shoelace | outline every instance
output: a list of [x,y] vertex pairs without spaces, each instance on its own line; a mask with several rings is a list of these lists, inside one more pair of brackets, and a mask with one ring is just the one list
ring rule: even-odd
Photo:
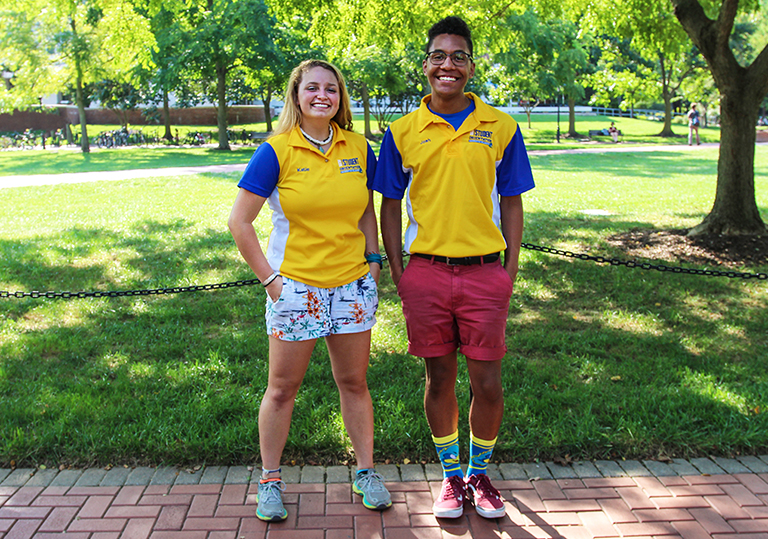
[[381,492],[385,490],[383,482],[384,479],[382,475],[375,473],[368,473],[359,478],[359,484],[361,489],[366,489],[367,487],[370,491],[377,492]]
[[500,498],[500,494],[498,490],[494,487],[492,485],[488,476],[484,474],[474,476],[477,478],[477,485],[469,483],[467,484],[475,490],[479,490],[484,496],[489,497],[493,497]]
[[463,481],[459,476],[453,476],[448,479],[448,483],[446,487],[445,492],[448,497],[454,498],[458,495],[463,497],[465,490],[464,486]]
[[281,501],[281,492],[285,490],[286,486],[282,480],[277,481],[272,481],[265,483],[264,495],[262,497],[260,501],[266,504],[275,503]]

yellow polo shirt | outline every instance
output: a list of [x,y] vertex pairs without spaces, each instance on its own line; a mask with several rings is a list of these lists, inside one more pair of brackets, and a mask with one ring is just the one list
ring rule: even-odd
[[404,249],[410,253],[415,252],[448,257],[478,256],[505,250],[506,243],[500,229],[500,196],[516,196],[534,187],[530,163],[517,122],[507,114],[485,104],[474,94],[466,93],[474,102],[475,108],[457,130],[428,107],[432,96],[426,96],[417,110],[392,123],[382,142],[373,188],[387,198],[405,199],[409,222],[405,232]]
[[240,181],[238,186],[266,198],[272,211],[273,230],[270,235],[266,256],[273,269],[290,278],[308,285],[329,288],[349,283],[365,275],[369,269],[364,257],[366,239],[358,226],[368,202],[368,183],[372,181],[376,165],[375,155],[362,135],[343,130],[333,123],[334,135],[332,144],[326,155],[309,143],[297,128],[288,133],[271,137],[255,151]]

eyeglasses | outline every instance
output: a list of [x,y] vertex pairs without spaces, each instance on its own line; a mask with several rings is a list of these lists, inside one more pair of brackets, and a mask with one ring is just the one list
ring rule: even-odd
[[456,51],[450,54],[447,53],[441,50],[436,50],[426,54],[424,59],[429,59],[431,64],[437,66],[441,65],[445,62],[446,58],[450,57],[453,64],[458,67],[462,67],[472,60],[472,56],[464,51]]

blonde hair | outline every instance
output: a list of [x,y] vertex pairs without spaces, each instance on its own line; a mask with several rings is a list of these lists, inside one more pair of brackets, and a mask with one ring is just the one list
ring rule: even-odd
[[339,87],[339,109],[332,119],[343,129],[352,131],[352,117],[350,100],[343,75],[337,67],[326,61],[314,59],[309,59],[302,62],[292,70],[286,89],[284,107],[280,115],[276,126],[273,132],[273,136],[289,132],[302,123],[302,114],[298,102],[298,89],[306,73],[317,66],[331,71],[336,77]]

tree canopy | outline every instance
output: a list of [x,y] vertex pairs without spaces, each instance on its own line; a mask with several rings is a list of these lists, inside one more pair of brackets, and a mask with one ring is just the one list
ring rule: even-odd
[[387,112],[380,104],[409,108],[426,88],[421,78],[421,56],[429,26],[446,15],[460,15],[472,27],[478,68],[473,88],[498,102],[552,100],[565,95],[571,110],[569,131],[575,135],[574,105],[590,97],[595,102],[615,102],[630,110],[647,101],[661,99],[666,109],[662,135],[670,135],[673,104],[697,102],[720,109],[722,142],[717,194],[711,215],[694,232],[761,232],[765,230],[754,200],[754,140],[757,115],[768,91],[768,23],[759,8],[768,9],[768,0],[520,0],[480,0],[469,5],[437,0],[22,0],[0,10],[0,67],[13,76],[0,92],[2,110],[30,107],[46,94],[73,87],[83,123],[83,151],[87,151],[84,108],[88,83],[99,83],[104,97],[105,81],[130,96],[127,85],[141,86],[168,110],[168,93],[214,102],[218,109],[219,148],[228,149],[226,107],[236,99],[259,99],[268,111],[273,94],[280,93],[290,69],[307,55],[322,56],[340,65],[347,75],[353,95],[362,102],[366,113],[365,134],[372,136],[371,112],[376,105],[380,129],[385,128]]

